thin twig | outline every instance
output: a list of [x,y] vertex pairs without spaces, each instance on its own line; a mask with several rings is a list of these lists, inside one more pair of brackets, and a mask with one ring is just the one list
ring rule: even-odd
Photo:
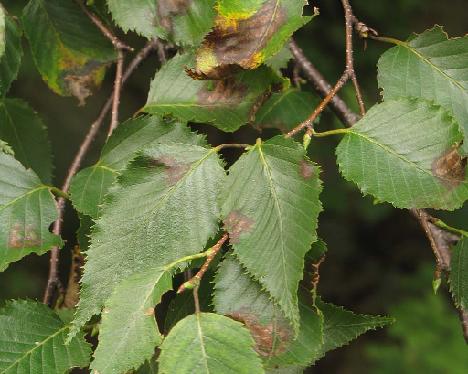
[[365,108],[360,89],[357,79],[354,67],[353,34],[353,26],[355,18],[353,14],[352,9],[348,0],[341,0],[343,6],[345,18],[345,39],[346,43],[345,64],[345,69],[343,73],[332,89],[328,91],[322,102],[320,103],[308,118],[288,133],[287,132],[286,137],[291,137],[301,131],[305,128],[309,128],[308,134],[313,131],[312,125],[318,116],[327,106],[333,99],[342,87],[351,79],[355,89],[356,96],[360,109],[361,115],[365,115]]
[[178,289],[177,294],[183,293],[186,289],[193,289],[199,286],[200,282],[207,270],[208,270],[209,266],[228,238],[228,234],[226,232],[222,237],[210,250],[205,262],[195,276],[188,281],[182,284]]
[[118,57],[116,66],[116,70],[112,100],[111,123],[109,127],[108,136],[109,138],[112,134],[112,133],[118,125],[119,121],[119,110],[121,91],[122,88],[124,55],[121,49],[118,49],[117,54],[118,52]]
[[199,303],[198,290],[198,286],[195,286],[193,290],[193,295],[195,308],[195,312],[197,315],[201,313],[200,302]]
[[104,36],[110,40],[115,48],[119,50],[124,50],[133,51],[134,49],[123,42],[113,34],[95,14],[88,10],[88,9],[81,0],[76,0],[76,1],[82,10],[88,17],[99,29]]
[[[83,159],[90,147],[112,105],[112,97],[110,97],[104,105],[97,119],[92,124],[89,130],[80,146],[68,171],[61,189],[64,193],[68,193],[72,177],[76,174],[79,169]],[[55,290],[59,284],[59,276],[58,272],[59,258],[59,247],[53,247],[51,250],[49,271],[46,289],[43,300],[44,303],[51,305]],[[125,83],[141,62],[156,48],[157,42],[153,40],[148,43],[132,60],[126,70],[123,76],[122,83]],[[61,197],[57,200],[58,219],[54,222],[53,229],[53,233],[60,236],[62,229],[62,222],[64,214],[65,203],[65,199]]]

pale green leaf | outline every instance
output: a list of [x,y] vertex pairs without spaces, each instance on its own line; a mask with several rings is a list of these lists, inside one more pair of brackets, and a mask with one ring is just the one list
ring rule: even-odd
[[113,133],[104,147],[99,161],[93,166],[83,169],[73,178],[70,188],[70,194],[73,205],[79,212],[98,219],[104,197],[122,169],[134,158],[137,152],[152,144],[175,141],[190,144],[205,145],[203,137],[190,132],[187,126],[177,123],[166,123],[156,116],[141,116],[122,123]]
[[218,230],[219,210],[217,202],[219,192],[225,173],[215,149],[207,149],[196,145],[175,143],[148,145],[138,158],[134,161],[122,173],[104,205],[101,216],[94,226],[83,275],[80,301],[75,322],[76,327],[82,326],[92,315],[99,313],[105,302],[118,284],[134,274],[161,267],[184,256],[195,254],[204,248],[209,238],[214,236]]
[[117,286],[113,294],[106,303],[102,316],[102,321],[99,332],[99,343],[94,355],[94,359],[90,368],[101,374],[124,373],[132,369],[136,369],[146,361],[151,359],[157,346],[161,344],[163,338],[158,330],[153,309],[160,301],[163,294],[172,288],[172,276],[170,272],[164,269],[158,269],[136,274]]
[[383,90],[383,94],[386,100],[403,96],[410,96],[419,97],[434,101],[452,111],[454,116],[465,132],[465,141],[463,146],[464,152],[468,152],[468,87],[468,36],[450,39],[440,26],[435,27],[411,38],[406,42],[390,39],[390,41],[398,45],[384,53],[379,61],[379,85]]
[[465,177],[466,164],[458,153],[457,147],[462,140],[462,135],[452,117],[442,108],[424,100],[402,98],[395,100],[389,100],[371,108],[365,117],[350,129],[337,148],[337,160],[341,172],[346,179],[355,182],[363,193],[372,195],[381,201],[387,201],[400,208],[431,208],[452,210],[460,207],[468,197],[468,183]]
[[222,214],[225,227],[230,235],[230,241],[235,253],[244,267],[254,276],[279,304],[287,317],[292,323],[297,334],[299,326],[299,311],[297,297],[298,284],[303,274],[304,256],[316,238],[317,219],[321,208],[319,197],[321,190],[321,183],[319,179],[319,168],[308,160],[301,145],[291,140],[278,136],[266,142],[259,141],[231,167],[222,195]]
[[324,344],[321,352],[319,358],[324,356],[326,352],[344,346],[361,335],[370,330],[374,330],[385,326],[394,323],[394,319],[389,317],[374,316],[368,315],[357,315],[338,306],[320,301],[316,304],[323,314],[324,318]]
[[125,32],[132,30],[143,36],[148,38],[159,37],[165,39],[169,39],[179,45],[186,46],[191,46],[198,45],[213,26],[215,13],[214,8],[215,4],[215,0],[194,1],[190,0],[179,0],[175,2],[172,0],[107,0],[108,6],[114,20]]
[[449,280],[450,284],[450,289],[456,305],[467,311],[468,309],[468,238],[462,238],[452,250],[451,269]]
[[42,181],[46,183],[51,183],[52,175],[52,162],[51,149],[46,128],[43,122],[37,113],[25,102],[19,99],[4,99],[0,104],[0,138],[9,144],[14,150],[16,159],[22,163],[27,168],[33,169]]
[[62,242],[60,238],[49,232],[49,226],[58,216],[54,198],[49,190],[49,186],[43,185],[33,170],[26,170],[12,155],[0,152],[0,271],[5,270],[11,262],[17,261],[31,253],[42,254],[48,251],[52,246],[60,246]]
[[91,346],[86,342],[82,333],[72,339],[68,345],[64,344],[67,333],[69,329],[53,311],[45,305],[30,301],[14,301],[8,303],[0,312],[0,373],[7,374],[33,373],[38,374],[64,374],[74,367],[85,367],[89,364],[91,353]]
[[74,1],[52,0],[31,0],[24,9],[22,19],[24,30],[29,42],[34,60],[41,75],[51,89],[58,94],[65,96],[76,96],[82,105],[85,99],[89,96],[94,88],[103,80],[106,66],[117,57],[110,41],[105,38]]
[[5,48],[3,56],[0,56],[0,96],[4,96],[10,88],[12,81],[16,79],[21,63],[23,52],[21,41],[22,31],[16,21],[11,17],[7,15],[5,18],[5,27],[4,34]]
[[144,111],[160,115],[172,115],[181,120],[212,124],[223,131],[232,132],[253,119],[259,102],[270,89],[271,84],[277,79],[268,68],[263,68],[253,72],[241,72],[228,81],[219,80],[209,81],[195,80],[188,76],[185,68],[193,64],[193,56],[189,54],[176,56],[157,72],[152,82],[146,105]]
[[272,94],[271,98],[260,108],[256,115],[254,126],[260,128],[276,128],[286,133],[308,118],[320,101],[318,97],[309,92],[294,89],[290,89],[284,92]]
[[217,373],[230,374],[256,374],[264,373],[260,359],[253,349],[254,342],[247,329],[238,322],[220,315],[208,313],[202,313],[186,317],[173,328],[161,346],[161,354],[159,358],[159,374],[184,374],[200,373],[212,374]]
[[255,69],[268,59],[280,51],[295,31],[311,20],[312,17],[303,17],[303,9],[306,4],[306,0],[254,0],[238,2],[234,2],[227,0],[219,0],[216,6],[218,14],[214,28],[206,37],[203,43],[197,52],[197,65],[196,70],[199,75],[211,79],[226,77],[233,67],[239,67],[245,69]]
[[289,41],[279,52],[265,61],[265,64],[271,68],[276,72],[281,75],[281,70],[287,68],[290,60],[294,58],[289,48]]

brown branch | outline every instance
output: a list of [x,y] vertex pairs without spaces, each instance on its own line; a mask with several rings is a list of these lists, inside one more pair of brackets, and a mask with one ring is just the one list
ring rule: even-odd
[[[92,124],[70,166],[61,189],[63,192],[67,193],[71,182],[72,177],[76,174],[79,169],[83,159],[90,147],[112,105],[112,97],[110,97],[103,107],[98,117]],[[49,271],[46,289],[44,295],[43,302],[49,305],[52,303],[55,291],[60,283],[58,270],[59,262],[59,247],[53,247],[51,250]],[[155,49],[158,42],[153,40],[148,43],[133,59],[128,66],[122,78],[122,83],[125,83],[141,62],[149,55],[151,51]],[[64,214],[65,202],[65,198],[59,198],[57,202],[58,218],[54,223],[53,228],[53,233],[60,236],[62,229],[62,223]]]
[[207,257],[205,262],[195,276],[188,281],[182,284],[177,291],[177,294],[183,293],[186,289],[194,289],[198,287],[203,277],[207,270],[208,270],[209,266],[228,238],[228,234],[226,232],[219,241],[211,248],[210,252]]
[[312,125],[318,116],[334,98],[342,87],[346,84],[348,80],[351,80],[354,86],[357,100],[360,109],[361,115],[365,115],[365,107],[355,71],[354,67],[353,34],[353,27],[355,18],[353,14],[352,9],[348,0],[341,0],[343,6],[345,18],[345,40],[346,44],[345,63],[345,69],[343,73],[332,89],[328,91],[326,95],[322,101],[308,118],[288,133],[287,132],[286,137],[290,137],[301,131],[305,128],[309,128],[309,135],[313,129]]
[[121,91],[122,88],[124,55],[121,49],[118,49],[118,57],[116,67],[116,71],[112,99],[111,122],[108,133],[109,138],[116,127],[117,128],[119,121],[119,110]]

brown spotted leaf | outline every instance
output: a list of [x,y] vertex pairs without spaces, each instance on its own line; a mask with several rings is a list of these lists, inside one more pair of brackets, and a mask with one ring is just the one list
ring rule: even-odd
[[217,6],[218,12],[213,30],[207,35],[197,53],[197,63],[195,74],[205,79],[222,79],[229,75],[239,67],[245,69],[254,69],[281,50],[283,46],[296,30],[309,21],[312,17],[303,17],[303,8],[306,2],[302,0],[254,0],[246,1],[241,4],[226,0],[219,0]]
[[93,89],[99,86],[104,77],[106,68],[116,57],[112,44],[105,38],[74,1],[52,0],[31,0],[24,9],[22,19],[24,30],[29,42],[34,60],[41,75],[51,89],[59,95],[68,96],[74,96],[79,100],[80,104],[84,104],[86,98],[92,94]]
[[300,318],[297,294],[299,280],[303,277],[304,256],[316,238],[317,219],[321,208],[319,197],[321,186],[319,178],[319,168],[308,160],[301,145],[291,140],[278,136],[266,142],[259,141],[231,167],[221,198],[222,204],[222,213],[225,229],[229,232],[234,252],[244,267],[272,297],[293,327],[293,337],[298,331]]
[[143,36],[150,38],[157,37],[173,41],[179,45],[198,45],[202,40],[205,35],[213,27],[215,13],[214,8],[216,0],[107,0],[108,6],[114,20],[125,32],[132,30]]
[[49,225],[58,218],[54,199],[49,187],[43,184],[32,170],[26,169],[11,155],[0,151],[0,271],[5,270],[10,263],[17,261],[30,253],[43,254],[56,245],[61,245],[61,239],[49,232]]
[[144,111],[154,114],[163,115],[172,115],[181,120],[212,124],[222,130],[229,132],[235,131],[241,126],[253,120],[256,112],[264,100],[268,98],[271,85],[278,81],[270,69],[263,67],[255,71],[246,71],[224,80],[205,81],[201,80],[195,80],[187,74],[186,68],[193,65],[194,57],[189,54],[173,57],[156,75],[153,80]]
[[387,201],[400,208],[429,208],[453,210],[460,207],[468,198],[468,181],[466,177],[466,159],[460,155],[459,146],[463,138],[458,126],[449,113],[442,108],[422,99],[403,99],[388,100],[373,107],[362,120],[352,127],[337,148],[337,159],[341,172],[345,178],[356,183],[363,193],[372,195],[381,201]]

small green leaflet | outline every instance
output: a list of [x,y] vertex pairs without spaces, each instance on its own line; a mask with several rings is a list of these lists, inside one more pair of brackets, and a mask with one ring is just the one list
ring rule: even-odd
[[312,17],[303,17],[303,9],[306,4],[305,0],[259,0],[240,2],[234,2],[226,0],[218,0],[216,9],[218,13],[214,28],[206,37],[197,52],[197,62],[196,71],[199,76],[210,79],[218,79],[227,77],[235,68],[250,69],[255,69],[268,59],[280,51],[295,31],[311,20]]
[[340,171],[347,180],[355,182],[364,194],[370,193],[379,200],[389,202],[398,208],[430,208],[451,210],[461,207],[468,197],[468,183],[466,179],[466,160],[459,155],[458,146],[463,138],[455,121],[444,109],[422,99],[402,99],[388,100],[371,108],[365,117],[350,129],[340,143],[336,151]]
[[398,45],[382,55],[378,63],[379,73],[378,78],[385,100],[406,96],[422,97],[443,106],[452,112],[465,134],[465,141],[463,145],[464,152],[468,154],[468,40],[468,36],[457,38],[449,38],[440,25],[435,27],[419,35],[415,35],[405,42],[393,39],[384,39]]
[[209,238],[213,237],[218,230],[219,210],[217,200],[225,175],[225,171],[215,149],[209,149],[190,144],[172,143],[148,145],[121,175],[105,202],[101,217],[97,220],[92,232],[90,248],[87,252],[87,260],[82,281],[81,294],[73,333],[93,315],[98,314],[118,284],[134,274],[161,267],[180,258],[197,253],[203,250]]
[[271,84],[279,80],[270,69],[264,67],[258,70],[241,72],[227,80],[221,80],[205,81],[192,79],[184,69],[193,65],[194,57],[188,53],[174,57],[157,72],[152,82],[147,102],[143,110],[149,113],[161,115],[171,115],[183,121],[189,121],[212,124],[223,131],[232,132],[248,122],[254,119],[258,105],[269,91]]
[[33,169],[44,183],[51,183],[52,175],[52,160],[51,149],[48,137],[47,128],[37,113],[25,102],[19,99],[4,99],[0,104],[0,138],[6,142],[13,148],[16,159],[22,163],[24,167]]
[[85,367],[89,364],[91,353],[91,345],[85,341],[84,333],[79,333],[68,345],[64,345],[69,326],[63,323],[59,317],[46,305],[31,301],[14,301],[7,303],[5,307],[0,310],[0,373],[5,374],[31,373],[38,374],[62,374],[75,367]]
[[154,353],[155,348],[161,343],[163,338],[158,330],[154,314],[154,308],[160,301],[163,294],[172,288],[172,273],[165,269],[159,269],[136,274],[119,284],[112,295],[106,303],[102,316],[102,321],[99,332],[99,344],[94,354],[94,358],[90,368],[101,374],[124,373],[132,369],[136,369],[143,364],[145,360],[150,360]]
[[5,24],[4,37],[4,53],[0,57],[0,96],[4,96],[8,91],[13,80],[15,80],[17,76],[21,63],[23,52],[21,41],[22,31],[16,21],[10,16],[6,15],[4,20]]
[[259,141],[230,168],[229,175],[224,186],[222,197],[222,213],[225,229],[229,232],[231,244],[237,257],[250,274],[272,295],[292,324],[296,335],[299,327],[299,310],[297,296],[298,284],[303,275],[304,255],[316,239],[317,217],[322,208],[319,199],[321,184],[319,177],[319,168],[308,160],[301,145],[292,140],[277,136],[265,142]]
[[450,290],[456,305],[466,311],[468,311],[468,238],[463,237],[452,250],[451,269],[449,281],[450,283]]
[[55,200],[50,191],[50,187],[43,184],[32,170],[25,169],[13,156],[2,151],[0,157],[0,271],[4,271],[10,263],[18,260],[31,253],[41,254],[45,253],[54,246],[61,246],[62,242],[59,237],[49,232],[49,225],[58,218]]
[[103,80],[106,66],[116,58],[116,54],[111,43],[105,38],[74,1],[52,0],[30,0],[23,12],[22,21],[25,33],[28,39],[36,66],[44,80],[53,91],[60,95],[67,96],[74,96],[79,100],[80,104],[84,104],[85,100]]
[[186,125],[178,123],[166,123],[156,116],[141,116],[122,123],[113,133],[104,147],[99,161],[93,166],[83,169],[73,178],[70,189],[70,194],[73,205],[78,211],[95,219],[99,217],[104,197],[120,173],[125,167],[136,155],[137,151],[144,149],[147,145],[173,141],[201,145],[205,144],[203,137],[191,132]]
[[190,0],[107,0],[108,6],[114,20],[125,32],[132,30],[139,34],[148,38],[152,38],[157,37],[174,41],[177,45],[186,46],[194,46],[198,45],[213,26],[215,13],[214,8],[215,0],[194,1]]
[[194,315],[190,315],[178,323],[171,331],[162,344],[159,360],[159,374],[166,374],[219,373],[228,374],[264,374],[260,359],[253,349],[254,342],[247,329],[242,324],[224,316],[208,313],[202,313]]

